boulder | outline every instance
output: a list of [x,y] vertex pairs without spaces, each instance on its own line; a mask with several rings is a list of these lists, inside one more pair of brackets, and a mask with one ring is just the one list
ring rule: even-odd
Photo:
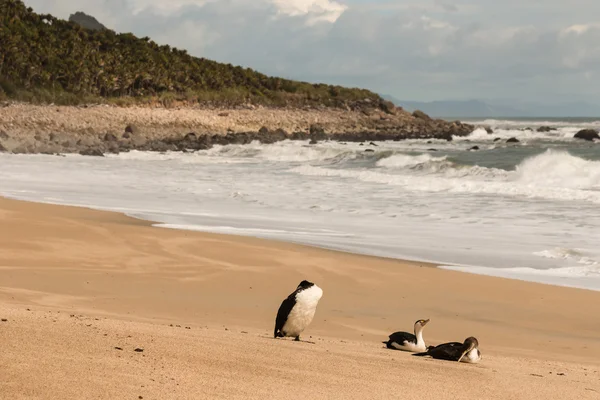
[[555,130],[557,129],[547,126],[541,126],[537,128],[537,132],[543,133],[544,132],[550,132]]
[[497,142],[502,140],[503,139],[498,137],[494,139],[493,142]]
[[473,151],[481,149],[477,146],[471,146],[473,147],[469,148],[469,150]]
[[136,126],[131,124],[125,127],[125,131],[123,132],[127,133],[134,134],[138,133],[138,130]]
[[422,111],[420,110],[416,110],[411,114],[416,118],[424,120],[431,120],[431,117]]
[[388,101],[384,100],[380,102],[379,107],[381,110],[388,114],[395,114],[396,111],[396,107],[394,103],[390,101]]
[[7,140],[11,137],[5,132],[0,130],[0,140]]
[[600,136],[596,130],[592,129],[583,129],[578,132],[574,135],[574,139],[575,138],[588,141],[600,140]]
[[488,134],[493,134],[494,132],[492,128],[490,127],[486,127],[484,128]]
[[509,138],[506,142],[507,143],[517,143],[521,142],[517,139],[518,138],[513,137]]
[[374,152],[374,150],[372,149],[365,149],[364,152]]
[[312,141],[313,140],[319,141],[323,140],[327,140],[328,138],[323,127],[321,125],[317,124],[312,124],[309,129],[309,135]]
[[110,142],[114,142],[117,141],[117,137],[114,134],[110,133],[106,133],[104,137],[104,141]]
[[89,148],[80,151],[79,154],[85,156],[92,156],[103,157],[104,155],[102,151],[100,149],[96,148]]

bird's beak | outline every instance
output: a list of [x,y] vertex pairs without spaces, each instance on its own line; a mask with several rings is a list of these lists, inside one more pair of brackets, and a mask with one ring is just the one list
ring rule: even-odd
[[422,325],[425,326],[428,322],[429,324],[430,319],[427,319],[426,321],[425,319]]

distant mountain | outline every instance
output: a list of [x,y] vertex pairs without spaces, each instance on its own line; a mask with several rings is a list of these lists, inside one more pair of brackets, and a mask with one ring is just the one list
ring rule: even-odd
[[76,12],[75,14],[71,14],[69,18],[69,22],[74,22],[87,29],[95,31],[102,31],[108,29],[95,18],[82,12]]
[[420,110],[433,117],[444,118],[491,118],[528,117],[591,117],[600,116],[600,106],[583,102],[576,102],[557,104],[544,104],[529,102],[511,101],[457,100],[435,101],[427,102],[403,101],[389,95],[382,95],[382,97],[409,111]]

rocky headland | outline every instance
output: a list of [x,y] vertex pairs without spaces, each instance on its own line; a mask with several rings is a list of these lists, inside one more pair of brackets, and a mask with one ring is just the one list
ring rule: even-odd
[[314,144],[320,141],[331,140],[351,142],[416,139],[435,139],[452,140],[452,136],[466,136],[474,130],[473,125],[434,119],[421,112],[410,113],[387,102],[373,103],[369,98],[350,105],[347,109],[321,108],[269,108],[251,105],[229,109],[187,106],[175,108],[155,107],[121,107],[105,105],[70,106],[37,105],[18,103],[5,103],[0,108],[0,151],[21,154],[40,153],[44,154],[75,153],[100,156],[105,153],[116,153],[134,150],[145,151],[191,151],[208,149],[214,145],[245,144],[255,141],[263,143],[272,143],[283,140],[307,140]]

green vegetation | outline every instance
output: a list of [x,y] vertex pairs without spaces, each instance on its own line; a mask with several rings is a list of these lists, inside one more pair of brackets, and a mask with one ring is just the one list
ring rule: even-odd
[[266,76],[253,70],[191,56],[184,50],[159,45],[147,38],[139,38],[129,33],[118,34],[110,30],[91,31],[77,24],[46,15],[36,14],[19,0],[0,0],[0,98],[42,103],[75,104],[103,101],[123,104],[160,101],[167,106],[179,102],[234,106],[245,103],[279,106],[323,105],[330,107],[342,107],[351,102],[368,98],[377,102],[382,101],[378,95],[366,90],[301,82]]

